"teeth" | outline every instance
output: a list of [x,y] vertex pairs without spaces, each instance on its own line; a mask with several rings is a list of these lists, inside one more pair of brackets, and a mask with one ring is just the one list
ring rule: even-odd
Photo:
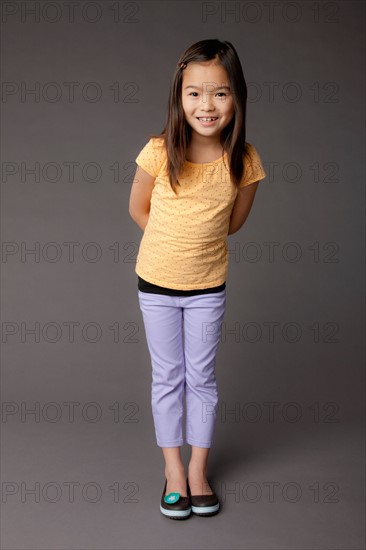
[[199,120],[206,121],[212,121],[217,119],[217,117],[211,118],[205,118],[199,117]]

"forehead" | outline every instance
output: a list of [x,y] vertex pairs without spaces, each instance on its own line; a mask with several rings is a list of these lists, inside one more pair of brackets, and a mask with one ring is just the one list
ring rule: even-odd
[[183,71],[183,76],[182,83],[184,87],[190,84],[202,86],[203,82],[208,82],[215,83],[219,86],[223,84],[229,85],[229,79],[226,71],[223,66],[213,62],[214,61],[207,61],[203,62],[190,62]]

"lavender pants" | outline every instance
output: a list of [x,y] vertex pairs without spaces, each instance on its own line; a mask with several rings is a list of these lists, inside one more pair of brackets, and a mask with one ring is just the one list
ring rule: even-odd
[[178,447],[184,443],[182,427],[184,391],[186,402],[186,426],[185,439],[188,444],[200,447],[211,448],[217,411],[218,395],[215,373],[216,354],[221,336],[221,329],[226,303],[226,287],[223,291],[191,296],[171,296],[138,291],[139,304],[143,316],[146,338],[151,359],[152,371],[152,384],[151,401],[157,445],[161,447]]

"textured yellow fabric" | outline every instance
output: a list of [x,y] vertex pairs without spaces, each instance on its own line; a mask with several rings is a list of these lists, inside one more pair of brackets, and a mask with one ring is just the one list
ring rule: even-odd
[[[140,243],[136,264],[135,272],[146,281],[161,286],[174,289],[187,290],[210,288],[221,284],[226,280],[228,268],[228,254],[227,237],[231,213],[238,190],[230,179],[227,154],[212,162],[199,164],[186,161],[179,181],[181,185],[175,185],[177,196],[171,189],[166,171],[167,165],[166,152],[162,138],[151,138],[140,152],[135,160],[138,165],[155,178],[154,186],[151,197],[149,218]],[[240,186],[240,188],[267,177],[260,158],[253,145],[248,143],[249,149],[245,164],[246,168]]]

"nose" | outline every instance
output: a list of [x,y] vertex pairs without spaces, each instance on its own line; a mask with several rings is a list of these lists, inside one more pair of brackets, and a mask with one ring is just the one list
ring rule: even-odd
[[202,112],[210,111],[214,110],[212,103],[213,100],[211,94],[205,93],[203,94],[202,95],[202,99],[200,108]]

